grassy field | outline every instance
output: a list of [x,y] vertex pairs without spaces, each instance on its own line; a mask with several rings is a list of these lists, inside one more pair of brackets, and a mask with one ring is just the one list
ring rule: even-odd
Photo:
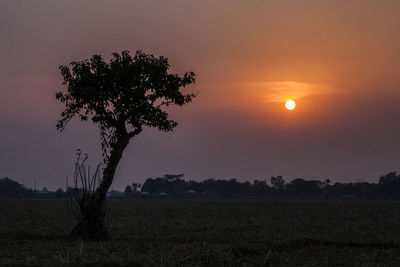
[[69,237],[68,233],[74,224],[73,218],[65,206],[65,201],[57,200],[0,200],[0,265],[75,265],[79,264],[113,266],[125,265],[130,266],[283,266],[400,266],[400,203],[395,202],[317,201],[238,201],[176,200],[110,200],[108,206],[110,213],[110,241],[77,241]]

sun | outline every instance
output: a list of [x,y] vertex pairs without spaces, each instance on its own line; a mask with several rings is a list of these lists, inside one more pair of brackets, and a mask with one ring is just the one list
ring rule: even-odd
[[294,110],[296,106],[296,104],[294,100],[290,99],[289,99],[285,102],[285,106],[287,110]]

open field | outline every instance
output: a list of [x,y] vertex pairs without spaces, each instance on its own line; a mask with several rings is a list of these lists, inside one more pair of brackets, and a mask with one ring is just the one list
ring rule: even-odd
[[334,265],[349,266],[398,266],[400,259],[400,202],[310,201],[220,201],[192,200],[110,200],[108,206],[111,216],[110,241],[87,241],[81,242],[71,239],[67,234],[74,224],[73,218],[65,206],[65,201],[55,200],[0,200],[0,265],[58,265],[66,264],[152,266],[269,266],[283,265],[330,266]]

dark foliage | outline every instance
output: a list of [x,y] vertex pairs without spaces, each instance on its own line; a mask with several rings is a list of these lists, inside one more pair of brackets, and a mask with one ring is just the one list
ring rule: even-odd
[[155,127],[162,131],[170,131],[178,124],[174,121],[169,119],[168,114],[163,108],[173,104],[181,106],[191,101],[196,96],[192,94],[183,94],[179,89],[195,82],[195,73],[187,72],[182,77],[168,72],[170,66],[166,57],[157,58],[139,51],[132,57],[127,50],[121,53],[113,53],[111,59],[108,63],[99,55],[95,55],[89,60],[73,62],[69,66],[61,66],[60,70],[64,80],[63,84],[67,86],[67,93],[58,92],[55,97],[61,102],[65,104],[66,108],[61,114],[62,119],[58,121],[57,129],[64,130],[69,120],[76,116],[85,121],[90,118],[95,124],[99,125],[102,141],[103,152],[106,160],[110,149],[118,142],[120,135],[124,134],[131,138],[140,133],[144,126]]
[[286,183],[282,176],[271,177],[271,186],[264,181],[255,180],[253,183],[247,182],[240,182],[235,179],[225,180],[213,179],[209,179],[202,181],[186,181],[181,178],[172,180],[167,176],[156,178],[147,178],[141,190],[150,193],[154,196],[161,192],[165,192],[169,197],[178,198],[182,197],[213,198],[281,198],[304,199],[389,199],[396,200],[400,199],[400,176],[394,171],[383,176],[381,176],[377,184],[360,181],[355,183],[335,183],[331,185],[329,179],[324,181],[314,180],[307,180],[298,178]]
[[7,177],[0,179],[0,196],[7,197],[14,197],[21,196],[25,193],[26,189],[25,189],[24,185],[21,184]]
[[[305,199],[375,199],[400,200],[400,176],[396,172],[392,172],[380,177],[378,183],[370,183],[362,181],[351,183],[336,183],[332,184],[329,180],[322,181],[314,180],[307,180],[298,178],[286,183],[284,179],[279,175],[279,186],[267,184],[266,181],[254,180],[252,183],[248,181],[244,182],[240,182],[235,179],[223,180],[210,178],[202,181],[184,180],[183,175],[166,175],[162,177],[152,178],[147,178],[143,185],[135,183],[126,187],[124,193],[125,197],[140,197],[140,192],[147,192],[153,197],[162,192],[166,193],[168,197],[177,198],[186,198],[190,197],[201,198],[270,198]],[[8,178],[0,179],[0,197],[12,196],[35,197],[31,189],[25,189],[21,184]],[[50,191],[47,197],[55,197],[65,195],[83,195],[83,189],[76,187],[69,187],[65,194],[61,188],[54,193]],[[175,179],[170,178],[174,176]]]

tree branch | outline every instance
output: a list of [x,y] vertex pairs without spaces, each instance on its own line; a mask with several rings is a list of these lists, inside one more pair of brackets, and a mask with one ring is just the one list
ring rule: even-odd
[[128,133],[129,138],[132,138],[137,135],[142,131],[142,127],[138,127],[133,131]]

